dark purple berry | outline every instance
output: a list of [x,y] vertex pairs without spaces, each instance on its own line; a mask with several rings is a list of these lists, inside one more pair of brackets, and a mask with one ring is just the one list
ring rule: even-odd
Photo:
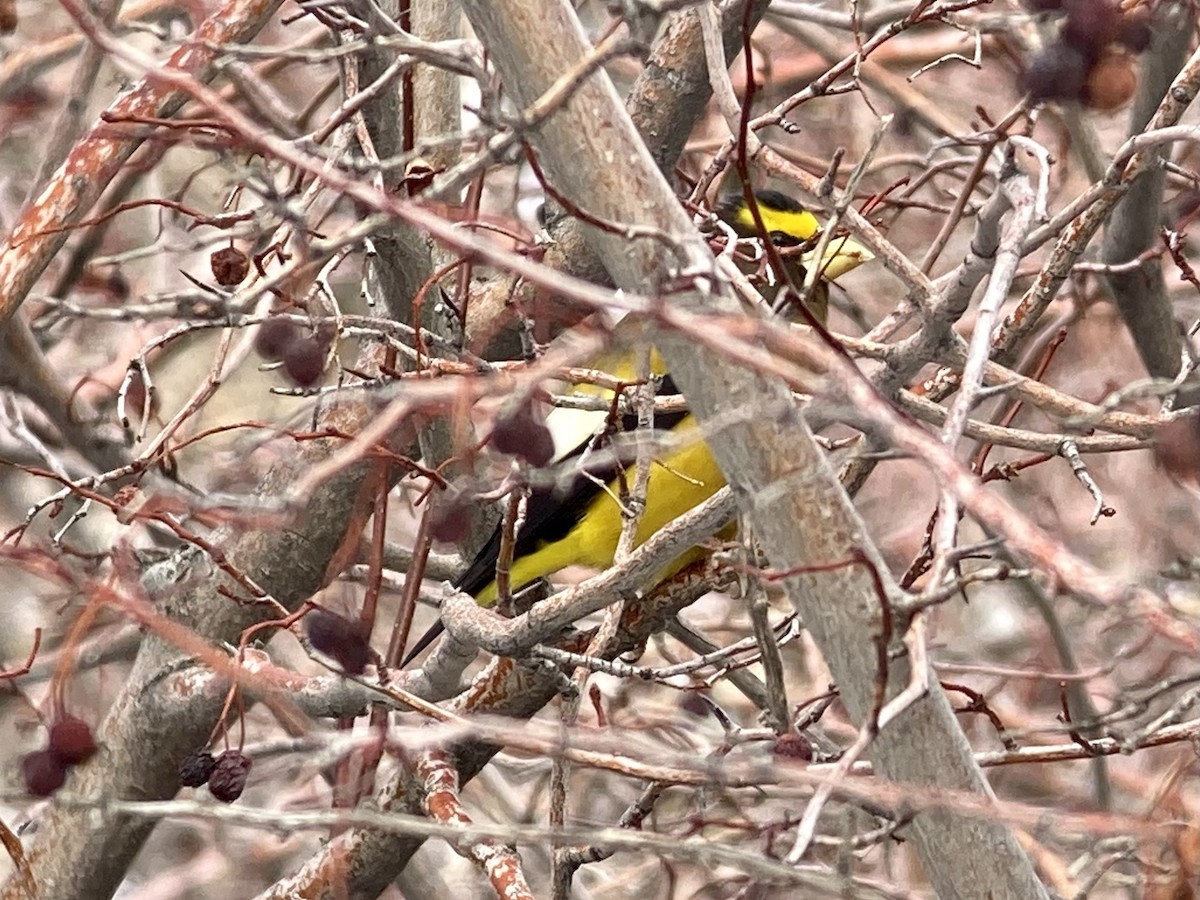
[[369,642],[361,625],[344,617],[322,610],[316,610],[305,617],[308,639],[314,649],[334,659],[346,674],[361,675],[372,658]]
[[1091,65],[1081,52],[1070,46],[1056,45],[1047,48],[1032,58],[1022,80],[1024,89],[1029,92],[1034,103],[1050,100],[1069,100],[1080,99],[1086,87]]
[[216,761],[212,754],[204,751],[192,751],[181,761],[179,768],[179,776],[181,785],[187,787],[199,787],[208,782],[211,775],[216,765]]
[[687,691],[683,695],[679,705],[687,713],[698,718],[704,718],[710,715],[712,711],[711,707],[705,700],[702,694],[697,691]]
[[47,751],[51,753],[64,765],[69,766],[83,763],[96,752],[97,746],[90,726],[82,720],[69,714],[64,714],[50,725]]
[[554,458],[554,446],[553,439],[547,427],[539,420],[528,406],[523,406],[512,414],[497,420],[490,441],[497,451],[519,457],[534,466],[544,466]]
[[1152,28],[1147,18],[1141,16],[1135,17],[1131,15],[1126,18],[1117,40],[1129,51],[1136,54],[1141,53],[1149,48],[1152,38]]
[[0,34],[11,34],[16,28],[18,24],[18,18],[15,0],[3,0],[0,4]]
[[471,522],[471,504],[463,494],[456,494],[444,499],[434,511],[430,529],[431,537],[439,543],[458,544],[467,538]]
[[1116,47],[1111,47],[1091,69],[1082,99],[1088,107],[1107,112],[1115,111],[1125,105],[1132,97],[1137,87],[1137,72],[1132,56]]
[[1110,0],[1072,0],[1067,9],[1067,16],[1060,35],[1060,42],[1077,50],[1091,63],[1099,59],[1106,49],[1119,35],[1124,25],[1124,19],[1118,7]]
[[775,756],[799,759],[810,762],[813,758],[812,745],[808,739],[797,733],[790,732],[779,736],[776,740],[773,749]]
[[64,784],[68,768],[51,750],[39,750],[26,755],[21,760],[22,775],[27,790],[32,796],[45,797],[50,796]]
[[252,762],[251,758],[236,749],[223,752],[217,759],[208,780],[209,790],[213,797],[222,802],[231,803],[240,797],[244,789]]
[[220,286],[227,287],[233,287],[241,283],[249,273],[249,260],[245,253],[233,247],[226,247],[215,251],[210,256],[210,266],[215,279]]
[[311,387],[321,381],[324,373],[327,349],[322,347],[320,342],[313,338],[298,338],[284,348],[282,358],[284,371],[297,386],[305,388]]
[[272,317],[267,319],[260,325],[254,341],[255,350],[265,359],[269,361],[277,361],[282,358],[287,348],[299,338],[299,327],[288,319],[281,317]]
[[1189,415],[1174,420],[1158,429],[1153,451],[1155,461],[1158,466],[1177,479],[1190,482],[1200,480],[1200,416]]

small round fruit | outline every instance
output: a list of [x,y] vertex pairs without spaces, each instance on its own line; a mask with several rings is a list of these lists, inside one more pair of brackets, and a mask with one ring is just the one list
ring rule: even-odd
[[277,361],[282,358],[287,348],[299,338],[299,327],[288,319],[281,317],[269,317],[259,327],[254,340],[254,348],[263,358],[269,361]]
[[211,775],[216,765],[216,761],[212,754],[202,751],[193,751],[182,760],[179,767],[179,776],[181,785],[187,787],[199,787],[208,782]]
[[697,691],[688,691],[683,694],[679,704],[680,708],[692,716],[699,718],[706,718],[712,714],[712,708],[701,693]]
[[1125,20],[1116,4],[1110,0],[1072,0],[1068,7],[1060,38],[1062,43],[1079,51],[1091,62],[1099,59],[1106,49],[1120,34],[1124,26]]
[[334,659],[346,674],[361,675],[372,658],[369,643],[360,624],[325,610],[316,610],[305,617],[306,628],[309,641],[314,649]]
[[323,379],[327,349],[322,347],[318,340],[311,338],[300,338],[291,342],[283,351],[282,358],[284,371],[298,387],[307,388],[315,385]]
[[1139,6],[1138,10],[1132,11],[1125,17],[1117,40],[1129,51],[1136,54],[1143,52],[1149,48],[1153,38],[1153,31],[1148,14],[1142,14],[1138,11],[1145,9]]
[[1024,89],[1030,93],[1032,102],[1036,103],[1048,100],[1063,100],[1080,99],[1085,89],[1090,71],[1089,62],[1079,50],[1070,46],[1059,44],[1048,47],[1032,58],[1022,79]]
[[491,439],[492,446],[500,452],[512,455],[524,460],[534,466],[544,466],[552,460],[554,455],[554,442],[548,428],[534,414],[527,406],[523,406],[514,413],[496,422]]
[[210,266],[215,279],[220,286],[227,287],[233,287],[241,283],[249,273],[249,260],[244,252],[233,247],[226,247],[215,251],[210,256]]
[[1137,87],[1138,80],[1136,68],[1132,57],[1126,52],[1113,47],[1092,67],[1083,94],[1083,100],[1088,107],[1105,112],[1112,112],[1122,107],[1130,101]]
[[444,498],[434,511],[430,529],[431,537],[439,543],[458,544],[465,540],[469,533],[471,521],[471,504],[467,497],[460,493],[456,493]]
[[773,749],[774,756],[799,759],[806,761],[813,761],[813,751],[811,743],[807,738],[797,733],[789,732],[781,735],[776,739]]
[[252,762],[251,758],[238,750],[227,750],[218,757],[208,780],[209,790],[213,797],[222,802],[231,803],[240,797],[244,789]]
[[1187,482],[1200,481],[1200,416],[1189,415],[1174,420],[1159,428],[1154,444],[1153,453],[1156,464],[1175,478]]
[[64,714],[53,722],[49,730],[48,751],[66,766],[81,764],[90,758],[98,749],[90,726],[82,720],[69,714]]
[[39,750],[26,755],[21,760],[22,775],[27,790],[32,796],[43,797],[50,796],[64,784],[68,768],[57,756],[48,750]]

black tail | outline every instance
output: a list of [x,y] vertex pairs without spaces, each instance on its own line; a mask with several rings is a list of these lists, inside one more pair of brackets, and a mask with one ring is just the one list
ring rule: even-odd
[[[500,543],[500,532],[498,528],[489,541],[479,552],[469,568],[453,583],[456,589],[474,596],[493,580]],[[401,662],[401,668],[406,668],[415,658],[432,644],[446,629],[440,618],[420,637]]]
[[401,662],[401,668],[406,668],[413,660],[417,656],[430,646],[436,638],[440,636],[445,630],[445,625],[439,618],[418,640]]

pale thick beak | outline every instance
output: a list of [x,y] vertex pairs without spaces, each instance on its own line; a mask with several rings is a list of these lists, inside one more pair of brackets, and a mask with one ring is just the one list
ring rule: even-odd
[[[831,241],[823,256],[819,270],[827,280],[834,280],[874,258],[874,253],[848,236]],[[806,267],[814,265],[814,254],[810,253],[802,259]]]

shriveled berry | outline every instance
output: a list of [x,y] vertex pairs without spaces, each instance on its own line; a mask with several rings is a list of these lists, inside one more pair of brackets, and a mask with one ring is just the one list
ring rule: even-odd
[[1050,100],[1080,99],[1085,89],[1090,69],[1090,63],[1078,49],[1064,45],[1053,45],[1031,59],[1022,80],[1024,89],[1029,92],[1034,103]]
[[64,784],[69,767],[48,749],[33,752],[24,756],[21,761],[22,775],[27,790],[32,796],[45,797],[50,796]]
[[793,758],[808,761],[813,760],[813,753],[812,746],[809,740],[801,734],[789,732],[781,735],[776,739],[773,749],[774,754],[780,757]]
[[208,782],[211,775],[216,765],[216,760],[212,754],[204,751],[193,751],[182,760],[179,767],[179,776],[181,785],[187,787],[198,787]]
[[238,750],[228,750],[221,754],[217,759],[208,780],[209,790],[213,797],[222,802],[231,803],[240,797],[246,784],[248,773],[252,765],[252,759]]
[[1200,481],[1200,416],[1189,415],[1174,420],[1159,428],[1155,441],[1153,452],[1156,464],[1175,478],[1185,481]]
[[1109,45],[1118,38],[1124,26],[1124,19],[1117,5],[1109,0],[1072,0],[1068,7],[1068,13],[1060,35],[1060,42],[1081,52],[1090,63],[1098,59]]
[[700,718],[704,718],[710,715],[712,711],[711,707],[705,700],[702,694],[696,691],[689,691],[683,694],[679,704],[681,709],[693,716]]
[[431,536],[436,542],[454,544],[461,543],[468,535],[471,522],[471,504],[465,495],[456,494],[443,500],[435,510],[430,527]]
[[1122,107],[1132,98],[1137,86],[1137,72],[1132,57],[1124,51],[1112,46],[1091,69],[1083,95],[1083,102],[1091,108],[1107,112],[1112,112]]
[[53,722],[49,730],[48,750],[65,766],[69,766],[83,763],[96,752],[97,746],[90,726],[82,720],[69,714],[64,714]]
[[1144,7],[1140,7],[1125,16],[1120,32],[1117,39],[1128,51],[1137,54],[1143,52],[1149,48],[1153,37],[1153,33],[1148,14],[1143,13]]
[[249,273],[249,259],[243,251],[233,247],[226,247],[215,251],[210,256],[210,265],[214,278],[218,284],[224,287],[232,287],[241,283]]
[[282,317],[272,317],[267,319],[260,325],[254,341],[255,350],[265,359],[271,361],[277,361],[282,358],[286,349],[299,338],[299,327],[290,320]]
[[369,642],[360,623],[324,610],[316,610],[305,617],[308,639],[314,649],[334,659],[346,674],[361,675],[372,658]]
[[534,466],[544,466],[552,460],[554,455],[554,442],[548,428],[539,420],[528,406],[523,406],[514,413],[496,422],[491,439],[492,446],[500,452],[519,457]]
[[0,34],[11,34],[16,28],[18,24],[18,17],[15,0],[0,0]]
[[322,347],[319,341],[314,338],[300,338],[291,342],[283,351],[282,358],[284,370],[290,379],[299,387],[311,387],[320,381],[324,373],[327,349]]

